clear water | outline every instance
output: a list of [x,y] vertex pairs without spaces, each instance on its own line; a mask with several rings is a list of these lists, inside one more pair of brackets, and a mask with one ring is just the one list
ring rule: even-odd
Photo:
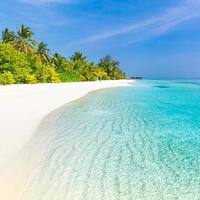
[[[147,80],[145,81],[139,81],[132,87],[109,89],[94,92],[79,100],[66,106],[51,114],[41,127],[40,133],[40,137],[36,137],[34,144],[38,143],[37,150],[41,151],[41,159],[29,181],[28,188],[24,195],[24,199],[29,200],[200,200],[200,81],[196,80]],[[42,133],[43,139],[39,142]]]

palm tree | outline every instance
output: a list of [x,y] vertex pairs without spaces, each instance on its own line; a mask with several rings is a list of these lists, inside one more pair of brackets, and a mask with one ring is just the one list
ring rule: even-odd
[[11,43],[14,42],[16,37],[14,32],[9,30],[7,27],[3,32],[2,30],[2,39],[1,37],[2,41],[2,42],[6,43],[10,43],[9,42]]
[[22,25],[18,31],[17,30],[17,34],[16,41],[14,47],[20,51],[25,53],[28,54],[33,54],[34,51],[35,53],[35,47],[37,43],[36,41],[32,39],[32,37],[34,34],[30,28],[23,25]]
[[48,45],[43,42],[41,42],[38,44],[37,53],[39,55],[42,62],[42,63],[46,64],[46,65],[51,63],[51,60],[49,55],[50,51],[47,46]]
[[119,70],[119,62],[113,59],[111,56],[108,55],[106,56],[100,60],[99,67],[103,68],[108,75],[109,76],[113,79],[115,79],[115,75],[114,72]]
[[85,61],[87,57],[82,54],[84,53],[79,52],[75,52],[70,59],[73,61],[74,61],[78,60]]
[[99,80],[102,80],[103,76],[106,76],[107,74],[104,70],[103,68],[97,67],[98,68],[93,68],[92,72],[94,76],[95,74],[96,78],[97,76]]
[[62,68],[63,63],[65,58],[58,53],[55,53],[52,58],[52,61],[56,68],[56,69],[61,70]]

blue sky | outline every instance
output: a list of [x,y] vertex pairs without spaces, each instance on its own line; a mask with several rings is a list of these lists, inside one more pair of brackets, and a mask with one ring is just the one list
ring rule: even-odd
[[107,54],[111,55],[121,63],[121,68],[126,71],[129,75],[140,75],[149,78],[182,78],[187,77],[196,78],[200,77],[200,0],[101,0],[0,0],[0,30],[8,27],[14,30],[22,24],[30,26],[36,34],[36,39],[46,42],[53,53],[58,51],[68,57],[75,51],[81,51],[86,54],[89,59],[97,63],[99,58]]

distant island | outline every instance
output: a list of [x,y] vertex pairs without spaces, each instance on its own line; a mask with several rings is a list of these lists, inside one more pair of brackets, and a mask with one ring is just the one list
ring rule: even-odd
[[139,76],[133,76],[129,78],[133,79],[143,79],[143,77]]
[[62,82],[83,81],[108,80],[127,79],[127,75],[119,69],[119,62],[115,60],[110,56],[108,55],[103,58],[96,64],[92,62],[88,61],[87,57],[83,53],[79,52],[75,52],[70,58],[66,58],[58,53],[52,55],[47,45],[43,42],[39,42],[33,39],[34,34],[30,27],[22,25],[16,33],[12,31],[7,28],[3,31],[0,43],[0,84],[22,84],[45,83],[55,83]]

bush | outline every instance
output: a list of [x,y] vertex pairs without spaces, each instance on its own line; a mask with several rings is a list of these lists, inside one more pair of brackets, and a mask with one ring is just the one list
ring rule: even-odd
[[102,79],[105,80],[111,80],[111,78],[107,75],[105,76],[103,76]]
[[25,54],[20,52],[13,48],[13,46],[9,44],[5,43],[0,43],[0,72],[7,70],[15,74],[16,70],[19,68],[26,68],[30,70],[31,68],[31,66],[28,60],[28,56]]
[[14,72],[15,73],[13,73],[15,77],[16,83],[27,83],[27,76],[31,75],[31,69],[29,67],[23,66],[25,67],[17,67]]
[[37,83],[37,79],[36,79],[35,75],[31,74],[26,76],[26,81],[25,79],[26,83],[31,84]]
[[13,48],[14,47],[10,44],[0,43],[0,73],[3,73],[2,81],[5,82],[5,78],[7,77],[9,79],[7,84],[10,84],[14,82],[17,83],[26,83],[27,81],[27,76],[30,75],[30,74],[32,70],[29,56],[21,52],[20,52]]
[[44,83],[48,82],[49,73],[48,72],[48,68],[45,66],[41,65],[41,66],[38,67],[38,65],[36,70],[35,73],[36,79],[39,81],[37,82]]
[[59,72],[59,77],[62,82],[72,82],[75,81],[73,82],[77,81],[81,81],[81,78],[79,73],[75,71],[74,73],[66,72]]
[[61,79],[60,81],[59,76],[54,67],[49,67],[48,70],[48,82],[55,83],[61,82]]
[[7,84],[14,84],[15,82],[14,76],[11,72],[7,71],[4,71],[4,72],[0,74],[0,84],[6,85]]
[[95,76],[90,72],[82,74],[81,75],[81,80],[84,81],[94,81],[98,80],[98,77]]

